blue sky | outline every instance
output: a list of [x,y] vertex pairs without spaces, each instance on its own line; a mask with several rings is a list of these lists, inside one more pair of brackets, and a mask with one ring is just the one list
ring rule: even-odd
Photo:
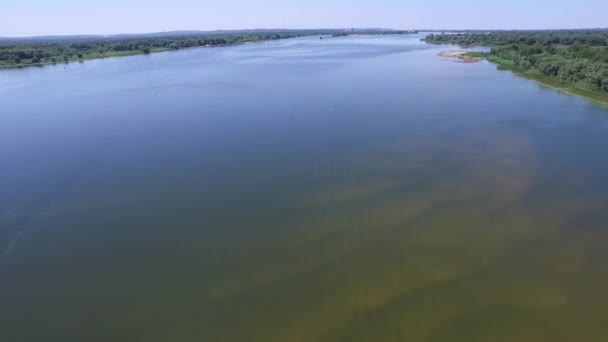
[[432,28],[511,29],[608,27],[608,0],[511,0],[507,1],[473,0],[458,1],[448,0],[239,0],[92,0],[86,1],[64,0],[0,0],[0,36],[30,36],[34,35],[139,33],[178,30],[198,30],[264,28],[330,28],[353,27],[380,27],[401,29]]

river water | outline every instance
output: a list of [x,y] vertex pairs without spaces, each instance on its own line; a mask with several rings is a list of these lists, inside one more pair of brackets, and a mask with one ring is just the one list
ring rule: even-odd
[[311,37],[218,48],[208,48],[0,71],[0,332],[7,341],[579,341],[608,341],[608,109],[517,77],[486,62],[466,65],[437,55],[448,47],[426,45],[416,36],[355,36],[322,40]]

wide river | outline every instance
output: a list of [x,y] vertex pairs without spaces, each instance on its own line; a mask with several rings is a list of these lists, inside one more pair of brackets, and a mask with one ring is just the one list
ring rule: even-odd
[[13,342],[98,341],[320,342],[343,341],[608,341],[608,109],[520,78],[487,63],[465,64],[437,55],[448,47],[426,45],[416,36],[354,36],[322,40],[311,37],[219,48],[208,48],[0,71],[0,340]]

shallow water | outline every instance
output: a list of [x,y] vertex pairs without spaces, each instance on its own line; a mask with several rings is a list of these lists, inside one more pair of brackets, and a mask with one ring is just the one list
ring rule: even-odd
[[599,341],[608,340],[608,226],[608,110],[498,70],[490,63],[464,64],[436,56],[444,47],[425,45],[412,35],[326,39],[303,38],[224,48],[198,49],[0,72],[0,330],[7,341]]

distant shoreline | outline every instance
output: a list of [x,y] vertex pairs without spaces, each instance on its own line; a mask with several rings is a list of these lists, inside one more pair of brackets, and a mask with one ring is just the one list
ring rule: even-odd
[[245,42],[237,44],[227,45],[201,46],[196,46],[187,48],[173,49],[159,49],[149,52],[151,53],[138,52],[119,54],[115,54],[92,57],[84,57],[80,59],[71,59],[67,61],[55,62],[45,62],[33,64],[22,64],[24,65],[16,64],[4,65],[0,64],[0,70],[19,69],[33,67],[42,67],[52,65],[59,66],[64,65],[68,65],[77,62],[83,62],[87,61],[100,60],[112,58],[116,58],[134,56],[148,55],[158,53],[173,51],[178,51],[191,49],[234,46],[242,45],[261,42],[260,40],[256,42]]
[[[57,42],[48,44],[44,43],[20,44],[14,44],[13,47],[28,47],[35,50],[53,47],[60,51],[73,46],[102,44],[110,45],[121,44],[136,44],[137,48],[125,51],[109,51],[101,53],[90,52],[90,53],[77,52],[77,50],[69,55],[63,54],[48,55],[44,61],[35,62],[31,59],[18,63],[12,62],[7,62],[0,59],[0,69],[18,69],[28,67],[40,67],[50,65],[66,65],[73,62],[79,62],[117,57],[133,56],[195,48],[201,48],[235,46],[259,42],[293,38],[316,35],[311,33],[309,34],[300,34],[294,33],[269,35],[245,36],[226,35],[215,37],[207,36],[203,38],[199,37],[190,37],[168,38],[163,37],[138,39],[98,41],[94,40],[87,40],[75,43],[69,42]],[[182,46],[152,47],[146,44],[156,39],[161,40],[164,42],[179,43],[185,41],[195,41],[196,44]],[[233,40],[228,40],[232,38],[237,38]]]
[[385,30],[365,30],[336,30],[268,32],[261,32],[237,33],[213,35],[150,36],[133,38],[77,38],[58,40],[20,40],[0,41],[0,69],[15,69],[33,66],[58,65],[89,60],[128,56],[143,55],[154,53],[187,49],[192,48],[234,46],[259,42],[304,37],[319,36],[328,38],[355,35],[378,35],[411,34],[417,32],[411,31]]

